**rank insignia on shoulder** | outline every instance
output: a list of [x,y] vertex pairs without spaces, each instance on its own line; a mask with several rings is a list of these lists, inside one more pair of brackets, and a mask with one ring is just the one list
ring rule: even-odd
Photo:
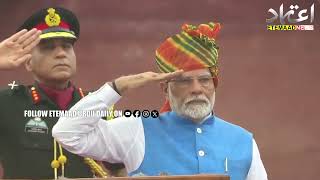
[[15,88],[19,86],[20,85],[16,84],[16,81],[12,81],[14,82],[8,84],[8,85],[12,90],[15,89],[17,89]]

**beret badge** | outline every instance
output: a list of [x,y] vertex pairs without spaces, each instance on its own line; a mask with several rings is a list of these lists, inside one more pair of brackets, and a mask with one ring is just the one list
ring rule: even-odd
[[47,11],[48,13],[45,18],[45,20],[46,24],[50,27],[54,26],[58,26],[60,24],[61,20],[60,16],[58,15],[60,14],[55,13],[55,9],[53,8],[49,8]]

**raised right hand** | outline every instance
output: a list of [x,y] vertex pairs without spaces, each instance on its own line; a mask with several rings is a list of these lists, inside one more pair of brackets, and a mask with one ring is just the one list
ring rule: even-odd
[[33,30],[28,31],[25,29],[20,31],[8,38],[0,42],[0,70],[10,70],[15,68],[19,66],[28,59],[32,57],[30,53],[33,48],[40,42],[40,37],[41,31],[36,29],[31,29]]
[[146,72],[138,74],[125,76],[117,78],[115,81],[115,83],[120,94],[123,95],[123,93],[129,90],[141,87],[148,83],[155,82],[166,81],[181,75],[183,72],[183,70],[179,70],[174,72],[168,73],[164,73]]

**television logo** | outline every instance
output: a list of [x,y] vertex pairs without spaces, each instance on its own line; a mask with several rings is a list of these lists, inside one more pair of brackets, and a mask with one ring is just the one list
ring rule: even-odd
[[[297,13],[297,18],[294,18],[295,11],[301,8],[297,5],[290,5],[290,9],[288,12],[284,13],[284,8],[282,3],[279,9],[279,13],[275,10],[271,8],[267,11],[273,15],[274,16],[266,20],[266,22],[270,24],[274,22],[278,19],[279,19],[280,25],[267,25],[267,29],[272,31],[279,30],[289,31],[300,30],[314,30],[314,25],[312,24],[314,21],[314,3],[307,9],[302,9],[298,12]],[[302,22],[307,22],[311,24],[305,25],[301,25],[303,24],[297,25],[299,24],[296,24]],[[285,20],[287,20],[288,21],[286,22],[291,24],[286,24]]]

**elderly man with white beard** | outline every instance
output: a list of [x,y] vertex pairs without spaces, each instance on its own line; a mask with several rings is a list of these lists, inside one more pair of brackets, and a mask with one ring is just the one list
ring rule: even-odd
[[156,51],[156,61],[161,73],[148,72],[117,78],[111,83],[107,83],[98,90],[85,97],[70,110],[104,110],[116,103],[126,92],[140,87],[148,83],[160,82],[161,87],[167,98],[165,105],[162,107],[160,117],[120,117],[112,121],[105,121],[98,117],[74,117],[60,118],[58,122],[53,129],[52,134],[66,149],[74,153],[113,163],[124,163],[129,176],[185,175],[200,174],[228,174],[232,180],[267,180],[267,175],[261,159],[257,145],[251,133],[240,127],[222,120],[213,113],[216,89],[218,84],[218,47],[216,43],[216,36],[221,27],[219,23],[200,24],[198,27],[186,24],[182,25],[182,32],[165,40]]

